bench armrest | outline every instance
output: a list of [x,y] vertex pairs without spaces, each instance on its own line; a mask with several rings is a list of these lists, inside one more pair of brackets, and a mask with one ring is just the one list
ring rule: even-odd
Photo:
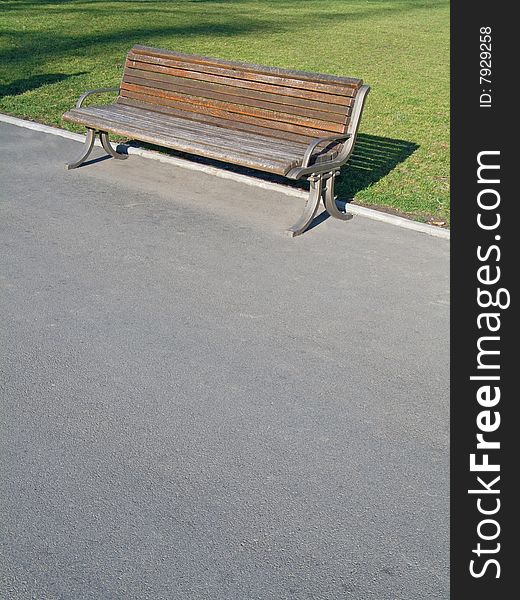
[[313,153],[316,148],[323,143],[337,141],[345,140],[351,137],[351,133],[347,133],[342,135],[325,137],[314,140],[307,146],[302,162],[301,167],[304,168],[308,167]]
[[100,88],[92,90],[88,90],[83,93],[79,98],[76,104],[76,108],[81,108],[84,101],[88,96],[96,94],[114,92],[119,92],[119,86],[116,87]]
[[[329,172],[333,170],[338,169],[348,160],[353,150],[356,138],[360,120],[366,97],[370,89],[369,85],[361,85],[355,97],[351,113],[347,131],[344,135],[333,136],[319,139],[312,141],[307,147],[301,165],[292,168],[284,175],[291,179],[298,179],[312,175]],[[318,145],[327,141],[340,141],[342,140],[346,141],[334,159],[309,165],[313,152]]]

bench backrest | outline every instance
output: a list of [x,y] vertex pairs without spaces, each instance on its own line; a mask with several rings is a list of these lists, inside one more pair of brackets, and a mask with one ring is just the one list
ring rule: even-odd
[[306,143],[312,138],[328,136],[347,132],[354,99],[363,80],[228,61],[140,46],[134,46],[128,54],[117,102],[123,104],[179,116],[228,128]]

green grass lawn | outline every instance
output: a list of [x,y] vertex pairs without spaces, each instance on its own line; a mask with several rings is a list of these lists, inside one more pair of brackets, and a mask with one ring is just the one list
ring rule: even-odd
[[66,0],[60,1],[0,0],[0,111],[74,130],[72,125],[61,122],[61,116],[85,89],[118,84],[126,52],[135,43],[224,58],[363,78],[372,87],[363,116],[358,144],[350,165],[344,168],[338,183],[339,197],[355,197],[358,203],[394,209],[420,219],[449,220],[449,4],[447,0],[139,0]]

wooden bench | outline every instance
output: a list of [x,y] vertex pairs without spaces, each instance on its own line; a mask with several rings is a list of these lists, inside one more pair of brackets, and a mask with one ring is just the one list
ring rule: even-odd
[[[76,168],[86,160],[92,149],[97,132],[106,152],[116,158],[127,158],[112,147],[108,138],[109,132],[181,151],[280,175],[293,179],[309,178],[310,192],[302,217],[287,232],[294,236],[300,234],[311,224],[322,199],[330,216],[345,220],[348,214],[339,210],[334,199],[334,178],[352,153],[365,99],[369,89],[361,80],[222,60],[135,45],[128,54],[120,87],[86,91],[79,99],[75,108],[64,114],[64,120],[87,127],[85,149],[78,159],[68,164],[68,168]],[[115,104],[83,106],[86,97],[104,92],[119,92]]]

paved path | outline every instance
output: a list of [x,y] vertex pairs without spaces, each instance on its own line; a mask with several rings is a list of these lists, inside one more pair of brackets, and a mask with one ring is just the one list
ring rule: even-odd
[[448,242],[359,217],[345,223],[329,219],[294,241],[280,232],[299,215],[303,204],[297,199],[136,157],[124,161],[104,160],[67,173],[63,163],[81,149],[75,142],[4,124],[0,126],[0,288],[2,391],[0,507],[1,511],[1,599],[242,600],[445,600],[448,595]]

